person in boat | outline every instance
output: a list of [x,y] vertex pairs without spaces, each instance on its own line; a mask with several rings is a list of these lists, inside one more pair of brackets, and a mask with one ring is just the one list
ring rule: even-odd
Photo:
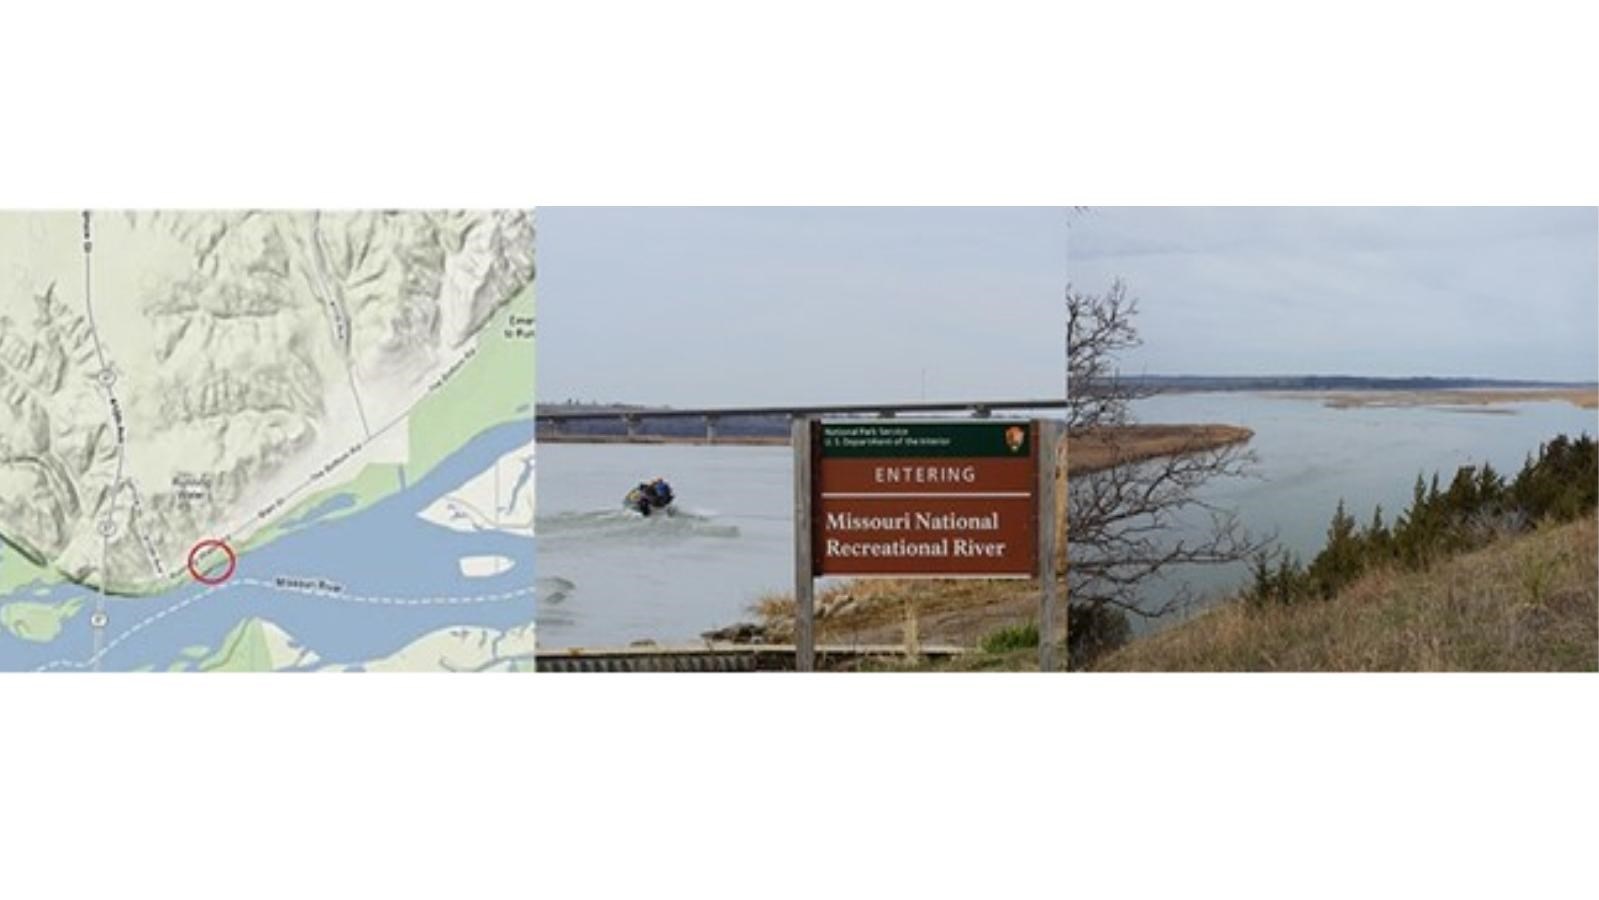
[[628,507],[647,517],[656,511],[667,509],[675,498],[670,485],[661,477],[648,482],[641,483],[628,494],[625,502]]

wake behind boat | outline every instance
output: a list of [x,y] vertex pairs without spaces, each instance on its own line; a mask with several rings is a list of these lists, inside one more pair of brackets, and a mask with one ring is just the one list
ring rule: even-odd
[[591,544],[595,541],[616,541],[632,543],[676,542],[685,540],[737,538],[740,534],[739,526],[722,520],[713,511],[694,509],[675,504],[668,510],[654,512],[647,518],[632,508],[609,507],[586,510],[571,510],[547,513],[538,519],[536,528],[542,539],[553,542],[576,540]]

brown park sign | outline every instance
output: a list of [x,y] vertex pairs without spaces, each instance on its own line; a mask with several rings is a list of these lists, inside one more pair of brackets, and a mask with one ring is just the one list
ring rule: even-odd
[[910,422],[884,420],[812,422],[811,575],[910,577],[1034,577],[1038,569],[1039,454],[1037,425],[1032,421],[964,420]]

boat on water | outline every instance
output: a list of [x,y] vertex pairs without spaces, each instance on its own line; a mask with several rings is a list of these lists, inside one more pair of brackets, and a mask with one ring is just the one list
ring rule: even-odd
[[626,494],[623,501],[623,506],[646,517],[656,513],[670,514],[675,497],[671,487],[663,478],[657,478],[651,481],[641,483]]

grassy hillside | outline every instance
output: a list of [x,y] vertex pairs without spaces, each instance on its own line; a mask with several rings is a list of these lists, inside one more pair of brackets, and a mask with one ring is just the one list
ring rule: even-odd
[[1580,520],[1508,539],[1438,563],[1426,571],[1402,572],[1390,566],[1368,571],[1328,600],[1284,605],[1229,602],[1167,631],[1135,641],[1096,662],[1095,669],[1131,671],[1592,671],[1599,668],[1599,520],[1592,513]]

